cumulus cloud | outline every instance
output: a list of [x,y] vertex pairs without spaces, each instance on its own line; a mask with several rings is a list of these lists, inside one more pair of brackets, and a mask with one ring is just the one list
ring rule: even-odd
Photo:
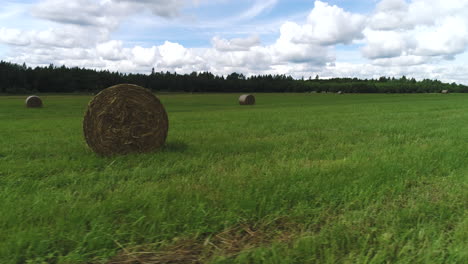
[[408,14],[408,8],[409,6],[405,0],[383,0],[377,4],[376,10],[375,14],[371,17],[369,25],[372,29],[379,30],[388,30],[410,26],[406,24],[408,23],[406,15]]
[[[42,0],[31,8],[32,15],[37,18],[54,22],[54,27],[40,31],[28,30],[30,31],[5,28],[1,28],[3,34],[0,37],[0,42],[12,45],[28,45],[32,48],[41,47],[47,45],[53,47],[92,47],[97,44],[99,54],[103,53],[105,48],[113,48],[106,51],[103,57],[110,60],[124,59],[123,55],[117,54],[116,47],[116,43],[122,44],[117,41],[113,41],[109,39],[112,32],[115,32],[120,24],[128,17],[145,11],[150,10],[157,16],[169,18],[178,15],[181,8],[190,1],[186,0],[106,0],[99,1],[88,0]],[[135,51],[138,58],[139,52]]]
[[192,65],[202,61],[202,59],[200,58],[189,49],[187,49],[180,44],[167,41],[162,45],[158,47],[161,55],[160,66],[165,67],[180,68],[185,65]]
[[295,36],[294,40],[297,42],[305,43],[303,42],[316,43],[322,45],[332,45],[342,43],[347,44],[356,39],[361,39],[363,36],[362,31],[365,27],[366,20],[364,16],[347,12],[335,5],[331,6],[329,4],[316,0],[314,9],[312,10],[307,19],[307,24],[301,27],[300,32]]
[[322,68],[315,73],[318,74],[323,78],[344,77],[353,77],[357,76],[369,79],[373,78],[376,79],[382,76],[391,76],[400,77],[404,75],[410,77],[420,80],[428,78],[435,79],[450,83],[454,82],[468,84],[466,77],[463,73],[468,71],[468,67],[464,65],[453,66],[453,65],[430,64],[416,65],[409,67],[382,65],[345,63],[336,63],[336,65]]
[[374,13],[370,18],[369,27],[375,30],[409,30],[419,26],[430,26],[436,24],[439,19],[443,19],[448,16],[465,16],[466,12],[468,9],[468,2],[461,0],[412,0],[408,2],[404,0],[383,0],[378,3]]
[[32,10],[32,14],[39,18],[48,20],[62,24],[72,24],[76,25],[101,27],[109,29],[115,29],[126,17],[143,12],[150,9],[154,15],[162,17],[169,18],[179,15],[180,9],[190,1],[184,0],[106,0],[102,1],[88,0],[45,0],[38,3]]
[[129,8],[136,9],[134,8],[140,9],[142,8],[151,10],[155,15],[165,17],[174,17],[180,14],[180,11],[186,1],[182,0],[113,0],[118,3],[122,3],[126,4],[126,7]]
[[58,65],[65,65],[85,67],[98,68],[105,66],[104,62],[98,63],[99,59],[97,59],[93,50],[82,48],[45,47],[38,47],[32,50],[30,48],[22,46],[18,46],[13,49],[15,56],[5,58],[9,61],[19,63],[25,62],[34,65],[48,65],[52,63]]
[[92,30],[86,29],[73,25],[66,25],[59,28],[51,28],[39,31],[35,30],[23,30],[7,28],[0,28],[0,42],[14,46],[30,46],[31,49],[43,47],[66,47],[70,48],[79,47],[87,47],[101,41],[105,41],[108,37],[109,31],[96,28]]
[[[51,63],[131,72],[149,72],[153,67],[158,71],[188,73],[194,71],[207,71],[225,75],[234,71],[246,74],[288,74],[295,77],[319,75],[323,77],[353,77],[374,78],[384,75],[404,75],[422,78],[437,78],[448,81],[463,81],[463,76],[458,72],[467,70],[465,66],[449,65],[438,65],[449,60],[456,60],[460,54],[466,54],[468,43],[468,1],[454,0],[382,0],[376,6],[374,12],[366,16],[350,12],[322,1],[316,1],[304,22],[290,21],[277,24],[277,36],[266,44],[262,44],[261,37],[255,34],[237,32],[237,38],[228,39],[220,37],[223,33],[210,35],[212,47],[191,48],[174,40],[167,40],[160,44],[140,42],[133,44],[112,37],[124,20],[130,16],[143,13],[173,19],[177,17],[188,3],[201,2],[192,0],[103,0],[99,1],[83,0],[43,0],[31,10],[35,17],[47,21],[48,28],[40,30],[23,30],[12,28],[0,27],[0,42],[11,47],[7,60],[15,62],[42,65]],[[358,64],[341,62],[335,53],[336,46],[351,44],[354,49],[360,49],[363,62]],[[254,0],[250,9],[234,17],[251,19],[276,5],[277,0],[260,1]]]
[[374,13],[369,19],[369,24],[364,33],[366,37],[364,46],[361,50],[363,55],[379,65],[411,65],[428,63],[442,59],[453,60],[455,56],[466,52],[468,45],[468,5],[468,1],[452,0],[443,1],[439,0],[415,0],[408,2],[401,0],[384,0],[379,2]]
[[125,57],[123,53],[123,45],[122,41],[113,40],[97,44],[96,47],[96,53],[101,59],[106,60],[115,61],[125,59]]
[[219,51],[244,51],[248,50],[252,47],[257,46],[260,44],[260,38],[256,35],[254,35],[247,38],[236,38],[228,40],[220,38],[216,36],[212,39],[212,44],[215,49]]
[[373,60],[373,64],[375,65],[382,66],[397,66],[404,67],[409,66],[420,65],[428,62],[432,59],[429,57],[424,56],[406,55],[402,55],[402,56],[386,58],[380,58]]
[[[126,47],[123,41],[110,39],[110,33],[115,30],[115,26],[124,14],[120,11],[123,5],[139,8],[143,6],[149,7],[157,3],[162,4],[166,1],[130,1],[120,0],[93,2],[86,0],[74,0],[70,2],[61,0],[48,0],[43,2],[33,10],[36,16],[58,23],[59,27],[41,31],[18,31],[2,29],[9,34],[4,34],[0,41],[6,42],[15,40],[17,45],[24,45],[28,47],[14,49],[18,55],[9,59],[18,62],[22,60],[38,64],[48,64],[47,59],[51,62],[73,66],[82,66],[89,62],[90,67],[98,67],[129,72],[147,72],[153,67],[159,70],[166,71],[188,72],[208,70],[218,74],[228,74],[233,71],[237,71],[247,73],[283,73],[292,74],[295,68],[302,70],[320,67],[334,62],[335,58],[332,53],[332,48],[316,42],[298,42],[294,39],[302,33],[302,26],[292,22],[286,22],[281,26],[277,40],[269,45],[262,46],[259,35],[253,35],[243,38],[224,39],[216,36],[212,38],[212,48],[187,48],[179,43],[167,41],[158,46],[144,47],[140,46]],[[278,1],[270,1],[259,6],[258,2],[251,8],[263,10]],[[329,8],[319,1],[315,8]],[[342,10],[338,10],[339,18],[344,20]],[[27,60],[27,49],[34,50]],[[166,8],[177,9],[175,5],[170,5]],[[72,12],[77,12],[81,15],[73,17]],[[66,48],[70,49],[70,53],[65,52]],[[159,15],[171,15],[163,12]],[[22,40],[17,36],[25,36]],[[334,7],[329,7],[336,11]]]
[[137,64],[144,67],[148,67],[148,68],[156,64],[157,60],[161,57],[159,50],[156,46],[153,46],[149,48],[145,48],[140,46],[136,46],[131,50],[133,61]]
[[468,46],[468,19],[466,18],[449,16],[435,25],[434,27],[421,29],[416,32],[415,37],[418,44],[414,54],[426,56],[452,56],[464,52]]
[[33,15],[39,18],[48,20],[62,24],[69,24],[85,26],[92,26],[109,28],[113,28],[117,26],[119,22],[119,18],[124,14],[121,6],[116,5],[112,5],[112,2],[101,2],[89,0],[45,0],[33,7],[32,12]]
[[3,28],[4,27],[0,28],[0,42],[11,45],[20,46],[25,46],[30,44],[30,36],[29,36],[25,34],[20,30],[17,29]]
[[288,62],[300,63],[309,62],[315,64],[324,65],[328,61],[334,60],[334,58],[329,55],[329,48],[325,46],[322,46],[317,43],[299,43],[295,40],[297,35],[301,33],[301,27],[292,22],[287,22],[280,27],[280,36],[271,48],[273,51],[278,61],[283,63]]
[[272,63],[272,59],[271,54],[268,49],[264,47],[256,46],[247,51],[220,51],[216,49],[208,49],[198,50],[201,58],[204,58],[205,64],[205,68],[207,68],[214,72],[218,72],[218,74],[227,74],[234,71],[241,72],[245,72],[245,69],[264,69],[269,68]]
[[369,30],[365,32],[367,39],[367,45],[362,48],[362,52],[365,57],[372,59],[388,58],[397,57],[404,55],[404,52],[410,50],[414,50],[418,44],[412,35],[404,32],[392,31],[377,31]]

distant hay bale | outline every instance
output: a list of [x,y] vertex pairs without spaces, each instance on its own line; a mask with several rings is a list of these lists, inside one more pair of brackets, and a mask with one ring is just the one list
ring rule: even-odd
[[34,95],[30,95],[32,96],[27,97],[25,101],[26,107],[31,108],[39,108],[43,106],[42,100],[38,96]]
[[154,96],[151,91],[136,85],[128,84],[120,84],[105,89],[96,95],[90,102],[86,113],[84,117],[83,126],[84,137],[89,147],[95,152],[104,156],[109,156],[117,154],[139,153],[150,152],[163,146],[167,137],[168,129],[168,116],[163,106],[157,97]]
[[343,92],[342,91],[338,91],[337,94],[343,94]]
[[447,90],[442,90],[441,93],[443,94],[447,94],[450,92]]
[[240,105],[254,105],[255,103],[255,97],[253,95],[249,94],[244,94],[239,97],[239,101]]

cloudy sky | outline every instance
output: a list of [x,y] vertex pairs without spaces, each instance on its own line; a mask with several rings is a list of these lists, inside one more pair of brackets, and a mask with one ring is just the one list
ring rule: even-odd
[[401,76],[437,79],[449,82],[468,84],[468,0],[262,0],[18,0],[0,0],[0,60],[32,65],[62,65],[133,72],[149,73],[153,67],[158,71],[189,73],[193,71],[206,71],[225,75],[235,71],[246,75],[259,74],[287,74],[298,78],[318,75],[323,78],[340,77],[376,78],[380,76]]

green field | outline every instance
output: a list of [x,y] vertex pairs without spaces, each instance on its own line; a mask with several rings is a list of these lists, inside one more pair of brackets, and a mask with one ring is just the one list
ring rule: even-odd
[[0,263],[273,263],[468,263],[468,94],[373,95],[297,94],[256,94],[256,106],[238,106],[236,94],[158,94],[169,115],[169,134],[165,148],[155,153],[102,158],[90,151],[83,138],[81,121],[90,96],[43,96],[44,109],[26,109],[23,97],[0,96]]

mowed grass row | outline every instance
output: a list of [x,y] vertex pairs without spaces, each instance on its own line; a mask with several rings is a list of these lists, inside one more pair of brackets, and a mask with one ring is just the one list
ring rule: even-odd
[[[257,94],[255,106],[238,106],[236,94],[158,94],[169,115],[169,134],[166,148],[155,153],[102,158],[91,152],[84,142],[81,123],[89,96],[42,96],[45,108],[29,110],[23,106],[23,97],[0,97],[0,263],[116,263],[135,258],[149,262],[176,260],[216,263],[468,263],[468,95],[460,94],[389,95]],[[148,254],[131,254],[144,251]]]

